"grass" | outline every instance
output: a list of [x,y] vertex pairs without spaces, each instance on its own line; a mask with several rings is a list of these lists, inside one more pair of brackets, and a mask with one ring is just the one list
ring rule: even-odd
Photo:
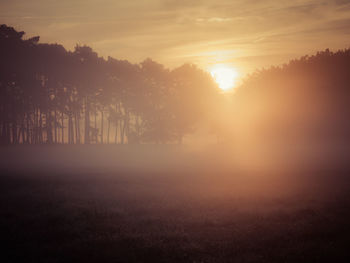
[[[350,214],[349,205],[349,180],[347,171],[313,169],[300,171],[225,169],[217,169],[218,162],[211,163],[207,165],[181,167],[164,169],[132,169],[114,167],[105,171],[99,167],[72,171],[70,166],[60,170],[55,160],[51,169],[28,168],[16,169],[3,164],[0,179],[0,217],[2,248],[2,262],[192,262],[347,262]],[[195,163],[194,158],[189,163]]]

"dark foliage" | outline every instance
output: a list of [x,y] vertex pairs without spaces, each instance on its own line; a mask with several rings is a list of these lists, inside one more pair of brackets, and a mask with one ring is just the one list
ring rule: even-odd
[[248,130],[262,141],[276,140],[280,139],[285,142],[291,139],[298,139],[315,140],[319,142],[341,140],[347,139],[350,131],[350,114],[350,48],[333,53],[327,49],[312,56],[305,56],[299,59],[290,61],[289,63],[279,67],[274,67],[257,71],[246,78],[241,88],[238,89],[234,97],[235,112],[236,120],[235,124],[238,129]]
[[129,143],[156,142],[160,143],[181,142],[183,136],[191,131],[198,120],[211,111],[206,101],[217,94],[217,87],[209,75],[193,65],[185,65],[172,71],[149,59],[137,65],[114,59],[110,57],[106,60],[101,57],[88,46],[76,46],[73,52],[65,50],[63,46],[56,44],[39,44],[39,37],[24,39],[24,32],[18,32],[11,27],[1,24],[0,31],[0,139],[2,144],[74,143]]

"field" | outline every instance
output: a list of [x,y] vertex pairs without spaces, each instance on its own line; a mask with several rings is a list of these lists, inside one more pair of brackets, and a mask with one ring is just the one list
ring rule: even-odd
[[235,154],[221,149],[190,150],[175,146],[143,147],[139,149],[127,147],[108,146],[57,146],[19,147],[1,148],[0,213],[2,249],[1,262],[173,262],[347,262],[350,227],[350,188],[349,173],[345,166],[317,164],[317,160],[311,165],[280,165],[274,170],[270,166],[252,165],[239,166]]

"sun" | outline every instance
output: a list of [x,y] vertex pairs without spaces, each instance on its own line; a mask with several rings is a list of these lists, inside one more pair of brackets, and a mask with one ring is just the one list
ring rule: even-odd
[[210,72],[215,81],[218,85],[221,90],[226,91],[231,89],[234,88],[238,74],[237,70],[231,67],[223,65],[217,65],[210,70]]

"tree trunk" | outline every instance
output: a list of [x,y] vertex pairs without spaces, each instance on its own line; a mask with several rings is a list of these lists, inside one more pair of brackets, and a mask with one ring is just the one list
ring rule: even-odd
[[90,144],[90,122],[89,109],[90,111],[88,97],[86,97],[85,106],[85,137],[84,135],[85,144]]
[[[21,121],[21,127],[20,127],[17,139],[18,143],[22,143],[20,142],[24,143],[25,139],[24,128],[24,116],[22,116]],[[20,139],[22,135],[22,142]]]
[[81,139],[80,124],[80,111],[77,115],[77,124],[78,138],[78,143],[80,144],[81,143]]
[[42,118],[42,114],[40,110],[39,117],[39,143],[42,144],[43,142],[43,133],[42,130],[43,132],[42,122],[43,124]]
[[108,121],[107,134],[107,144],[109,144],[110,138],[109,139],[110,135],[110,120],[108,117]]
[[17,144],[17,124],[16,117],[14,117],[12,125],[12,142],[13,144]]
[[80,144],[80,140],[79,135],[80,137],[78,130],[78,125],[79,127],[78,123],[78,119],[77,115],[78,116],[77,112],[74,113],[75,131],[76,143],[79,144]]
[[62,110],[61,117],[61,129],[62,135],[61,133],[62,137],[62,144],[64,144],[64,114]]
[[29,120],[30,116],[27,112],[26,115],[26,143],[30,143],[29,138],[30,140],[30,122]]
[[69,113],[68,118],[68,143],[70,144],[74,144],[74,130],[72,113]]
[[129,113],[130,112],[126,111],[126,117],[124,126],[125,126],[124,138],[125,138],[127,143],[129,143],[129,138],[130,122]]
[[101,114],[101,144],[103,144],[104,127],[104,114],[103,109],[102,107]]
[[119,122],[116,118],[115,125],[116,126],[115,133],[115,144],[117,144],[117,140],[118,130],[118,126]]
[[53,143],[52,128],[51,113],[50,109],[46,114],[46,123],[47,139],[47,143],[51,144]]
[[120,123],[122,124],[120,124],[121,126],[121,135],[120,133],[121,139],[121,144],[124,144],[125,127],[125,117]]
[[57,144],[57,110],[55,105],[54,118],[54,132],[55,144]]
[[98,143],[98,139],[97,128],[97,112],[96,105],[94,105],[94,140],[96,144]]
[[34,111],[34,121],[33,134],[33,138],[34,144],[40,143],[39,142],[39,123],[38,125],[39,121],[38,122],[39,118],[39,110],[36,108]]

